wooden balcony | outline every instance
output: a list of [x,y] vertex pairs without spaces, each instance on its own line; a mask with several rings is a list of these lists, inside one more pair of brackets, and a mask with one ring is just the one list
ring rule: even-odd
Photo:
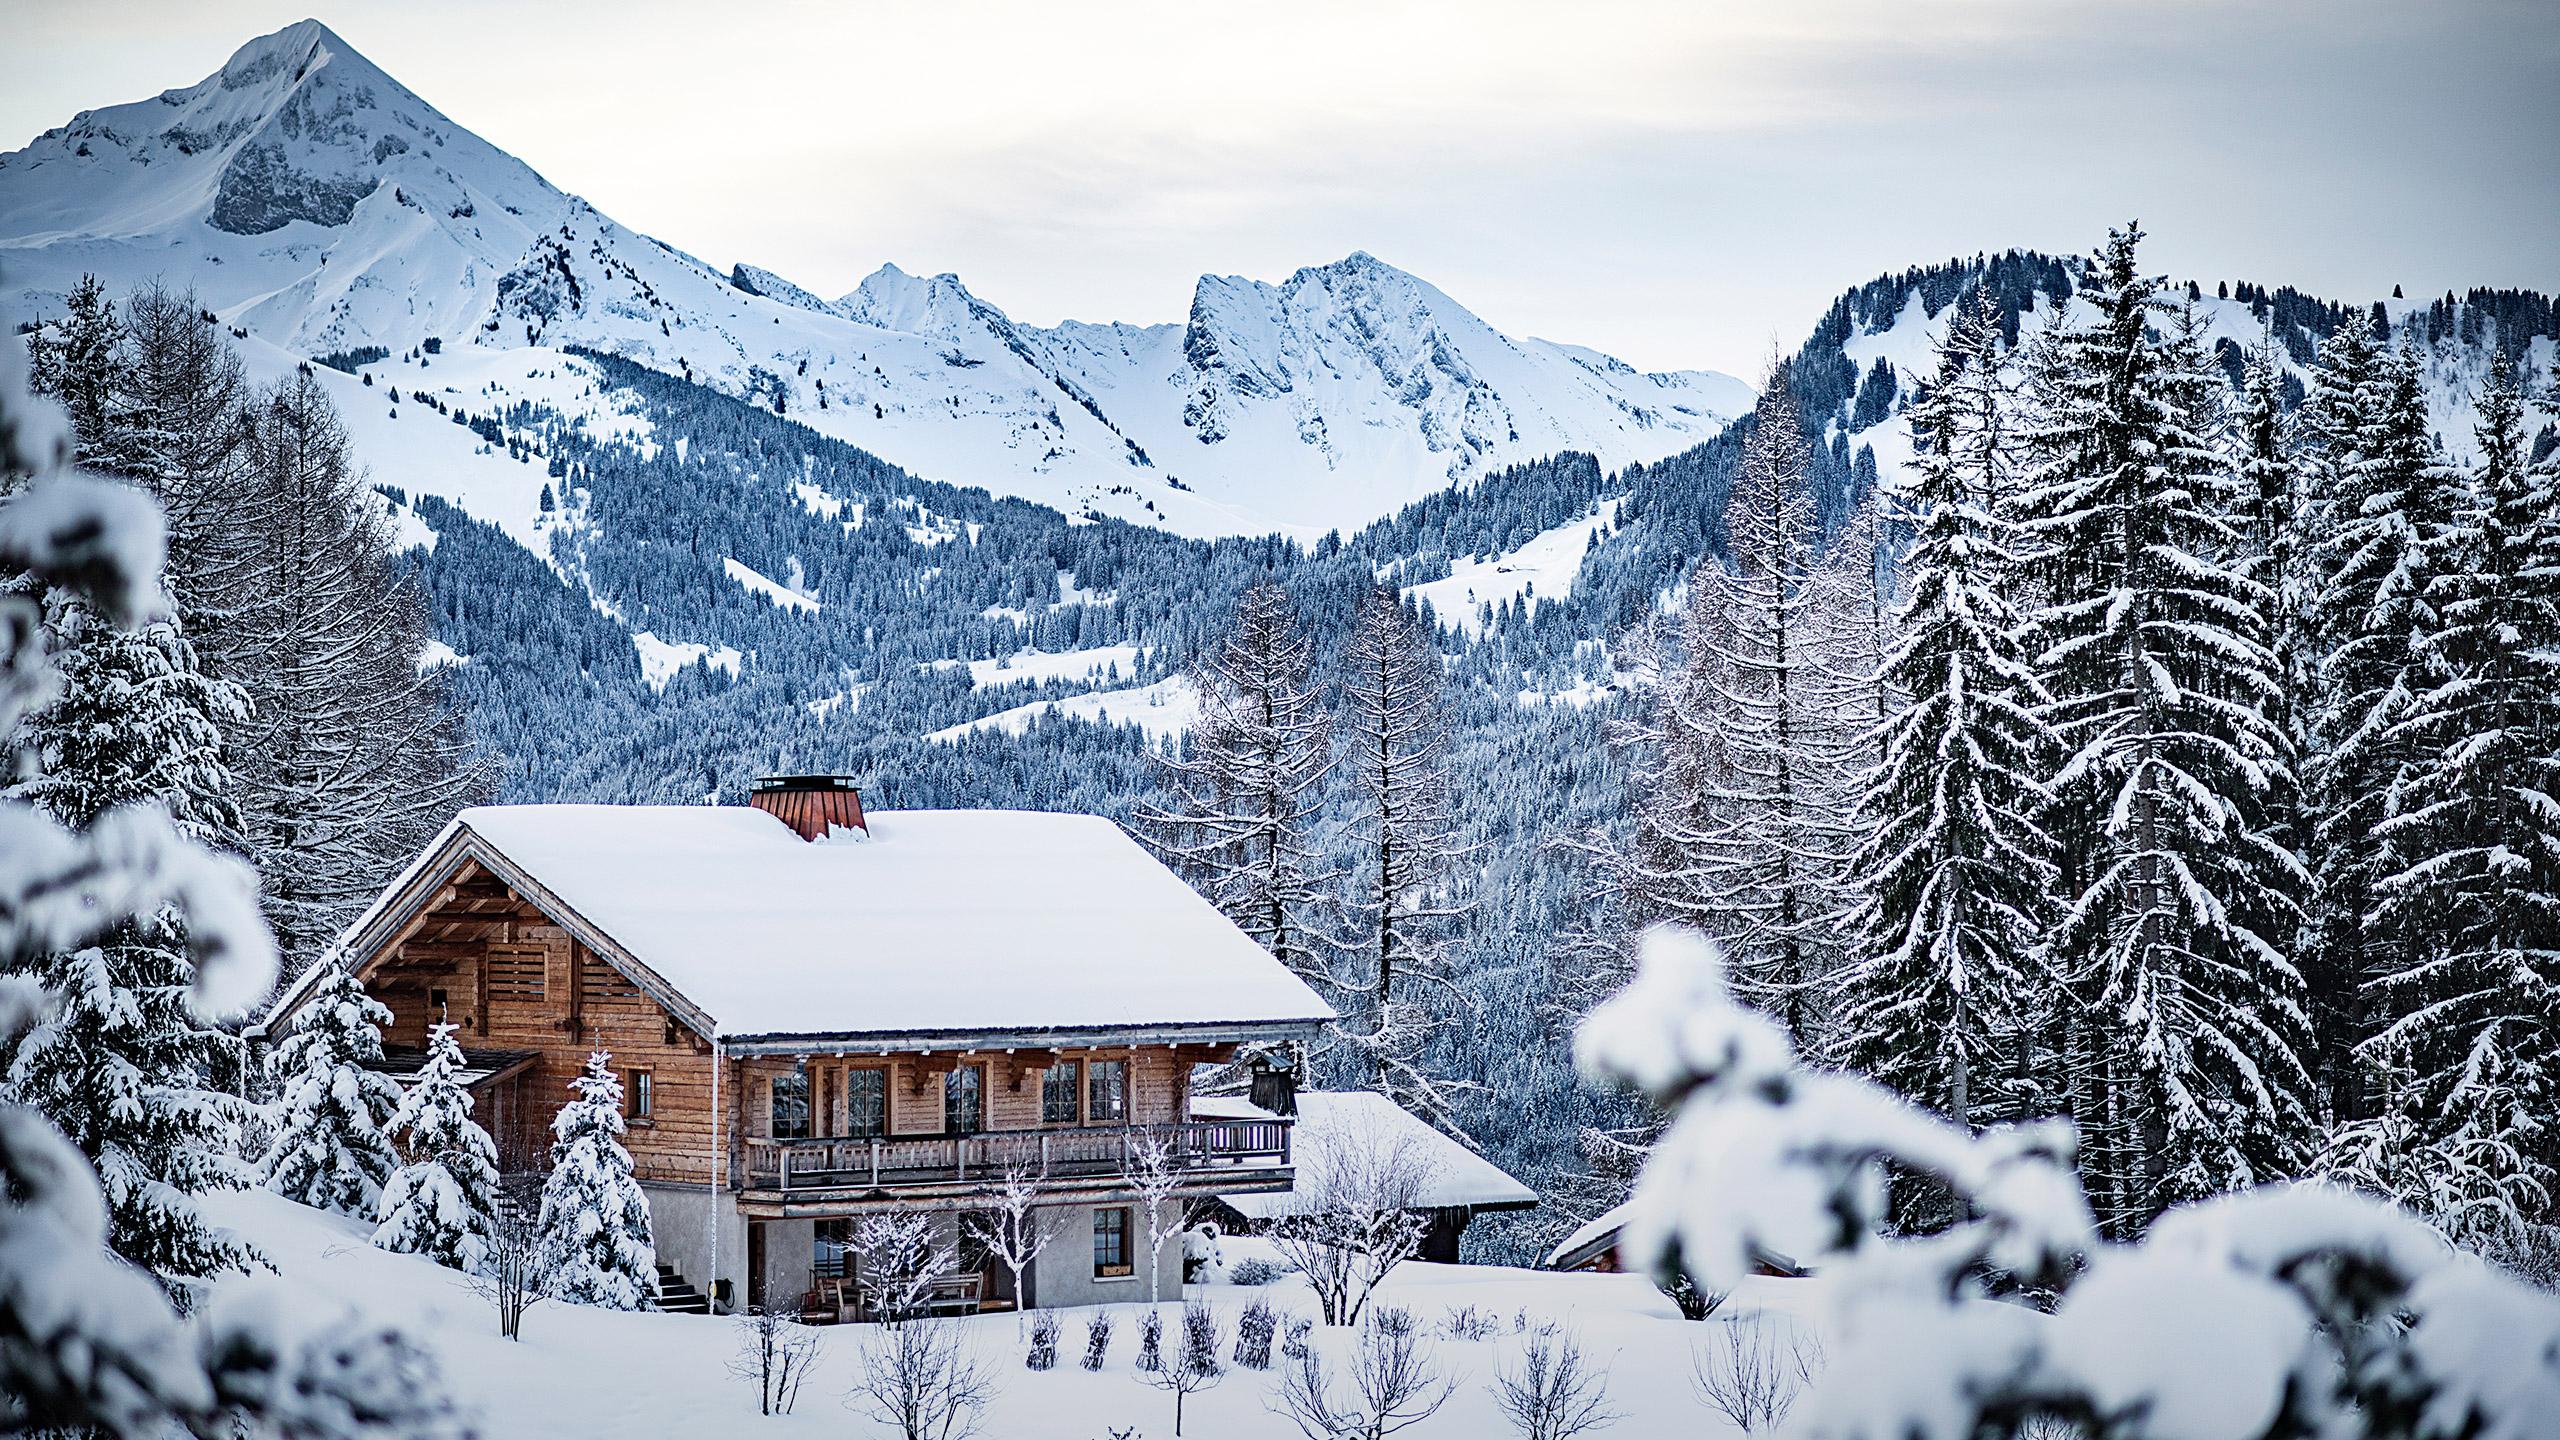
[[1150,1139],[1162,1143],[1186,1190],[1282,1188],[1290,1177],[1291,1121],[1265,1118],[1126,1127],[1046,1129],[921,1138],[746,1140],[741,1199],[783,1202],[978,1194],[1017,1170],[1048,1188],[1080,1192],[1124,1191],[1141,1150]]

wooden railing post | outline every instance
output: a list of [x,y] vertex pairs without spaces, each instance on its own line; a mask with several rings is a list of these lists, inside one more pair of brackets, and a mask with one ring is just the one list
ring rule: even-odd
[[879,1189],[883,1146],[879,1138],[874,1138],[870,1143],[871,1159],[871,1188],[875,1190]]

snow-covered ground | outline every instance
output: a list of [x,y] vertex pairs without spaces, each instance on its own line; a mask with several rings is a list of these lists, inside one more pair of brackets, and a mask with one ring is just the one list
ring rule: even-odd
[[[753,1389],[727,1372],[739,1336],[727,1318],[609,1312],[545,1302],[527,1314],[520,1342],[498,1338],[492,1308],[456,1273],[368,1246],[368,1227],[257,1191],[201,1201],[210,1217],[247,1235],[281,1270],[283,1284],[309,1305],[358,1307],[368,1318],[402,1326],[434,1347],[456,1400],[474,1410],[487,1440],[604,1436],[649,1440],[752,1434],[862,1436],[878,1433],[842,1403],[858,1368],[863,1327],[834,1328],[793,1416],[760,1418]],[[1494,1318],[1498,1334],[1480,1341],[1433,1337],[1433,1355],[1461,1384],[1441,1413],[1407,1432],[1415,1440],[1487,1440],[1512,1433],[1494,1408],[1490,1381],[1498,1367],[1517,1364],[1520,1320],[1570,1323],[1594,1360],[1609,1367],[1611,1404],[1626,1417],[1609,1435],[1715,1437],[1736,1433],[1690,1392],[1691,1350],[1714,1339],[1723,1319],[1689,1324],[1642,1278],[1410,1263],[1381,1289],[1377,1302],[1403,1307],[1434,1331],[1465,1307]],[[1137,1305],[1123,1305],[1104,1369],[1077,1369],[1087,1310],[1063,1310],[1059,1369],[1029,1372],[1012,1315],[963,1321],[975,1352],[991,1363],[996,1390],[982,1434],[1007,1440],[1102,1440],[1115,1425],[1155,1438],[1172,1435],[1172,1399],[1142,1383],[1135,1368]],[[1230,1365],[1222,1383],[1186,1402],[1184,1433],[1202,1440],[1298,1440],[1299,1432],[1271,1407],[1275,1375]],[[1316,1313],[1304,1281],[1289,1277],[1259,1289],[1211,1283],[1193,1288],[1221,1313],[1223,1355],[1232,1355],[1234,1315],[1257,1294],[1288,1314]],[[1819,1282],[1756,1280],[1729,1303],[1725,1316],[1769,1313],[1804,1324]],[[1222,1250],[1229,1265],[1267,1251],[1256,1241],[1228,1238]],[[1348,1346],[1352,1332],[1317,1328],[1315,1344],[1330,1355]],[[1178,1331],[1178,1307],[1168,1301],[1168,1343]]]
[[929,662],[928,668],[942,669],[966,668],[976,689],[1054,681],[1100,681],[1133,674],[1149,650],[1128,643],[1054,652],[1028,648],[1004,657],[964,661],[948,660]]
[[1033,702],[926,734],[926,740],[949,742],[986,729],[1019,736],[1046,713],[1097,724],[1137,725],[1150,739],[1160,741],[1187,731],[1198,718],[1199,698],[1196,686],[1186,677],[1175,676],[1144,686]]
[[1539,599],[1568,597],[1594,540],[1613,529],[1620,499],[1603,501],[1593,514],[1542,532],[1507,554],[1489,559],[1473,559],[1456,563],[1447,577],[1403,588],[1405,596],[1428,602],[1440,623],[1455,625],[1472,637],[1483,628],[1483,606],[1498,608],[1517,598],[1533,613]]
[[787,583],[769,577],[733,558],[724,558],[723,565],[727,577],[752,593],[762,596],[781,608],[807,613],[814,613],[822,608],[821,602],[801,588],[797,580]]
[[733,677],[740,673],[744,657],[737,649],[725,645],[716,647],[699,642],[665,640],[648,631],[638,631],[632,635],[644,680],[655,689],[664,690],[679,672],[691,665],[702,664],[725,671]]

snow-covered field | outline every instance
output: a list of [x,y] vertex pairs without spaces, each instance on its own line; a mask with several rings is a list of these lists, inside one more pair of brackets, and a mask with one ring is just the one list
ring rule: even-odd
[[980,731],[993,730],[1019,736],[1046,713],[1090,723],[1136,725],[1152,740],[1161,740],[1186,732],[1199,716],[1199,693],[1188,677],[1174,676],[1148,685],[1033,702],[926,734],[926,740],[949,742]]
[[[755,1434],[865,1436],[879,1432],[842,1402],[858,1370],[862,1328],[834,1329],[793,1416],[760,1418],[753,1388],[727,1373],[739,1336],[728,1318],[610,1312],[546,1302],[527,1315],[520,1342],[498,1338],[492,1310],[458,1274],[366,1245],[367,1227],[260,1192],[207,1198],[207,1214],[251,1238],[312,1303],[358,1306],[369,1319],[399,1324],[435,1347],[456,1399],[475,1410],[488,1440],[612,1436],[622,1440]],[[1494,1408],[1491,1380],[1498,1367],[1517,1364],[1519,1319],[1570,1323],[1592,1358],[1610,1369],[1610,1402],[1627,1417],[1608,1434],[1627,1437],[1727,1435],[1732,1428],[1691,1394],[1691,1355],[1724,1321],[1688,1324],[1650,1284],[1635,1276],[1579,1275],[1411,1263],[1398,1269],[1376,1302],[1403,1307],[1434,1331],[1466,1306],[1498,1319],[1499,1335],[1476,1341],[1433,1336],[1434,1356],[1461,1384],[1443,1411],[1407,1432],[1415,1440],[1484,1440],[1513,1433]],[[1137,1305],[1123,1305],[1104,1369],[1079,1370],[1086,1310],[1062,1310],[1061,1365],[1051,1372],[1027,1371],[1012,1315],[963,1321],[976,1352],[990,1362],[997,1388],[982,1434],[1007,1440],[1101,1440],[1117,1425],[1153,1438],[1172,1435],[1172,1399],[1144,1384],[1135,1369]],[[1184,1434],[1204,1440],[1296,1440],[1299,1431],[1272,1408],[1274,1376],[1230,1365],[1221,1384],[1186,1401]],[[1315,1314],[1305,1282],[1291,1276],[1269,1287],[1194,1286],[1222,1315],[1222,1354],[1232,1354],[1234,1314],[1258,1294],[1287,1314]],[[1796,1321],[1814,1301],[1816,1282],[1762,1280],[1732,1299],[1724,1316],[1774,1312]],[[1331,1353],[1349,1345],[1352,1332],[1318,1327],[1315,1344]],[[1229,1264],[1263,1251],[1258,1242],[1229,1238],[1224,1249]],[[1169,1344],[1179,1307],[1167,1301]]]
[[1403,588],[1406,597],[1428,602],[1440,623],[1455,625],[1472,637],[1483,629],[1483,606],[1497,607],[1519,598],[1533,612],[1539,599],[1569,596],[1592,542],[1612,530],[1620,500],[1603,501],[1594,514],[1539,533],[1509,553],[1489,559],[1472,559],[1455,564],[1447,577]]

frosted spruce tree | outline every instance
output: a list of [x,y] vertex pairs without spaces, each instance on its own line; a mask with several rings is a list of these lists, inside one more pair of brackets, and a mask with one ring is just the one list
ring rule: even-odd
[[321,986],[269,1061],[269,1076],[278,1093],[275,1135],[257,1167],[260,1183],[299,1203],[360,1218],[376,1218],[382,1189],[400,1164],[389,1133],[402,1101],[400,1086],[377,1068],[383,1060],[381,1031],[393,1021],[390,1011],[369,996],[353,973],[342,968]]
[[633,1176],[632,1158],[624,1145],[623,1090],[606,1051],[591,1052],[584,1073],[570,1084],[575,1096],[555,1117],[551,1171],[544,1188],[537,1227],[540,1238],[539,1271],[547,1277],[547,1295],[572,1303],[624,1310],[649,1309],[654,1294],[656,1262],[648,1201]]
[[1458,1136],[1456,1086],[1428,1070],[1423,1057],[1424,1041],[1447,1030],[1469,1003],[1450,977],[1447,952],[1452,921],[1465,913],[1459,864],[1470,852],[1458,836],[1449,782],[1443,664],[1439,649],[1392,589],[1378,587],[1365,600],[1342,652],[1340,692],[1348,718],[1342,729],[1343,756],[1356,797],[1351,830],[1354,932],[1342,958],[1350,973],[1337,978],[1341,994],[1358,999],[1358,1031],[1349,1034],[1367,1069],[1363,1079],[1444,1131]]
[[[2422,681],[2387,738],[2410,746],[2413,761],[2394,775],[2379,828],[2384,852],[2397,866],[2376,885],[2380,928],[2406,946],[2401,965],[2374,978],[2389,1022],[2366,1047],[2374,1056],[2405,1057],[2422,1143],[2444,1164],[2513,1166],[2508,1172],[2465,1175],[2457,1187],[2467,1194],[2540,1197],[2540,1203],[2497,1212],[2501,1223],[2548,1222],[2560,1182],[2551,1165],[2560,1097],[2560,1005],[2560,815],[2549,797],[2560,792],[2560,489],[2550,468],[2528,465],[2520,386],[2501,353],[2479,407],[2479,469],[2463,486],[2449,526],[2429,545],[2424,613],[2433,623],[2415,642]],[[2462,1228],[2484,1232],[2489,1217],[2472,1215]]]
[[1893,509],[1914,534],[1900,567],[1905,587],[1896,646],[1884,663],[1890,685],[1910,699],[1883,729],[1883,761],[1859,807],[1867,838],[1853,865],[1861,895],[1851,961],[1842,973],[1841,1059],[1961,1125],[2005,1114],[1989,1082],[1997,1069],[2015,1070],[2056,868],[2042,820],[2057,741],[2038,713],[2044,695],[2019,637],[2022,619],[2013,601],[2026,543],[2013,517],[2012,378],[2001,350],[1996,308],[1979,297],[1954,309],[1930,386],[1906,414],[1918,449]]
[[2386,355],[2361,314],[2348,316],[2322,345],[2297,422],[2297,485],[2304,503],[2302,634],[2311,667],[2296,717],[2304,744],[2305,856],[2320,903],[2311,932],[2306,981],[2326,1037],[2323,1078],[2340,1119],[2374,1113],[2349,1046],[2379,1029],[2380,1015],[2365,983],[2397,965],[2395,945],[2371,924],[2379,878],[2391,868],[2376,831],[2391,780],[2410,757],[2406,739],[2393,731],[2415,690],[2413,637],[2421,628],[2424,531],[2438,529],[2422,467],[2404,453],[2396,463],[2375,463],[2372,449],[2409,420],[2386,424],[2395,386],[2385,385]]
[[[19,966],[61,997],[60,1010],[19,1040],[5,1070],[6,1098],[41,1112],[95,1165],[107,1193],[114,1250],[174,1286],[246,1266],[253,1252],[203,1221],[187,1197],[245,1183],[236,1160],[236,1102],[212,1088],[216,1072],[236,1068],[236,1041],[195,1015],[187,999],[195,973],[181,915],[163,910],[118,925],[77,949],[32,957]],[[238,822],[217,721],[240,713],[238,691],[205,679],[173,620],[126,630],[66,593],[46,607],[62,687],[49,704],[28,717],[19,734],[37,771],[9,791],[70,829],[86,832],[123,807],[157,807],[191,842],[219,847],[236,839]]]
[[493,1213],[499,1201],[495,1146],[488,1133],[471,1118],[471,1098],[457,1077],[464,1063],[450,1023],[432,1026],[426,1064],[408,1090],[391,1122],[408,1159],[383,1187],[372,1244],[385,1250],[423,1255],[448,1268],[478,1273],[488,1252]]
[[2231,493],[2211,426],[2222,382],[2137,261],[2138,227],[2114,232],[2092,261],[2080,298],[2090,313],[2041,333],[2024,508],[2048,600],[2033,619],[2048,721],[2064,743],[2046,826],[2058,841],[2065,897],[2049,956],[2073,997],[2065,1038],[2084,1177],[2108,1234],[2134,1234],[2161,1206],[2300,1171],[2313,1124],[2299,1039],[2307,1022],[2290,953],[2302,865],[2267,829],[2269,800],[2291,782],[2289,749],[2269,712],[2279,699],[2275,660],[2266,647],[2267,590],[2229,563],[2241,543],[2216,501]]
[[[172,1434],[291,1433],[318,1440],[466,1434],[425,1356],[395,1332],[354,1323],[316,1327],[255,1300],[230,1304],[224,1291],[183,1317],[148,1272],[114,1258],[111,1201],[97,1168],[36,1108],[0,1101],[0,1381],[0,1430],[107,1435],[129,1440]],[[24,969],[29,958],[77,953],[132,927],[161,927],[182,914],[190,969],[179,997],[197,1019],[237,1015],[273,984],[274,959],[249,870],[188,837],[160,806],[120,806],[73,830],[26,800],[0,795],[0,963],[16,973],[0,976],[0,1048],[13,1048],[59,999]],[[67,471],[71,429],[60,409],[29,394],[16,347],[0,347],[0,571],[23,579],[0,594],[0,746],[24,749],[26,712],[54,691],[35,592],[81,603],[115,626],[138,626],[162,612],[162,520],[148,498],[127,487]]]
[[1327,928],[1334,906],[1313,835],[1328,767],[1329,721],[1311,678],[1312,650],[1297,625],[1292,598],[1284,588],[1267,582],[1250,589],[1240,601],[1233,632],[1194,676],[1201,693],[1201,715],[1177,753],[1162,757],[1163,778],[1174,799],[1165,807],[1141,806],[1134,820],[1151,847],[1234,922],[1292,970],[1316,980],[1325,980],[1333,938]]

